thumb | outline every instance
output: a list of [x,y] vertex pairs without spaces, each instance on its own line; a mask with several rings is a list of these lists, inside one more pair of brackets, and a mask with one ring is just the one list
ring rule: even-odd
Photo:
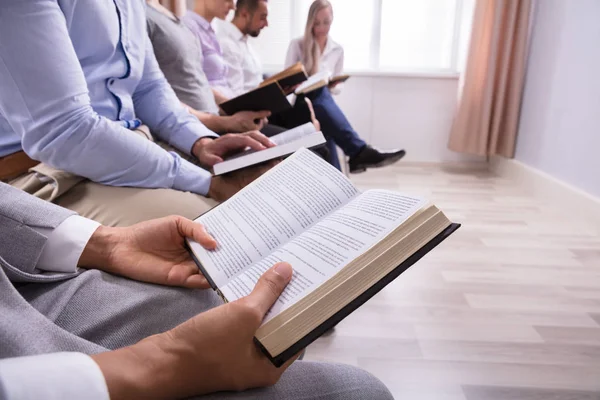
[[287,285],[292,278],[293,272],[291,265],[287,263],[278,263],[262,275],[251,294],[245,299],[251,307],[259,311],[260,315],[264,316],[274,304],[284,290]]
[[218,163],[223,162],[223,159],[217,155],[205,153],[200,161],[202,164],[208,167],[213,167],[214,165]]

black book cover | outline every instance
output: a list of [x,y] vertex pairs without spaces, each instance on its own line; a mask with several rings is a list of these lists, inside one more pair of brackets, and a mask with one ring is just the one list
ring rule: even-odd
[[291,105],[277,82],[273,83],[253,90],[223,103],[220,106],[229,116],[241,111],[270,111],[274,114],[290,109]]
[[292,358],[321,336],[332,328],[357,309],[399,276],[453,233],[462,225],[453,223],[419,250],[402,263],[387,275],[339,311],[285,351],[273,358],[255,337],[255,342],[263,352],[276,367],[280,367],[286,362]]

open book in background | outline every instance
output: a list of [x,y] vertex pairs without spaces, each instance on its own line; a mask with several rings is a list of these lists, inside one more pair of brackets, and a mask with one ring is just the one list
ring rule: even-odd
[[213,166],[213,172],[215,176],[221,175],[251,166],[275,159],[288,156],[301,148],[312,148],[326,143],[326,141],[322,133],[316,129],[312,123],[308,123],[273,136],[269,139],[277,146],[261,150],[255,150],[249,149],[226,159],[222,162],[218,163]]
[[275,366],[280,366],[365,302],[441,242],[458,228],[440,210],[423,199],[385,190],[370,190],[362,193],[339,171],[308,150],[301,149],[225,202],[197,219],[218,242],[217,250],[207,251],[195,242],[189,242],[193,257],[212,286],[226,302],[234,301],[249,294],[262,274],[277,262],[288,261],[294,268],[293,278],[267,315],[255,336],[255,341]]
[[307,94],[314,91],[326,86],[331,86],[335,84],[342,83],[346,81],[350,78],[350,75],[342,75],[331,77],[328,71],[324,71],[315,74],[302,83],[295,91],[295,94],[299,95],[302,94]]
[[255,89],[220,104],[221,109],[229,116],[241,111],[269,111],[274,114],[290,109],[292,106],[280,86],[276,81],[269,84]]
[[308,75],[302,63],[298,62],[285,70],[268,78],[261,83],[260,87],[276,82],[284,89],[293,87],[307,80],[308,79]]

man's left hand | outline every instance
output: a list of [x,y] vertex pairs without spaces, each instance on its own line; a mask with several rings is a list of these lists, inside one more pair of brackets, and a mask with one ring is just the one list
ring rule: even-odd
[[172,286],[201,289],[211,288],[208,282],[199,270],[185,246],[185,239],[190,238],[201,244],[205,249],[216,249],[217,243],[206,231],[202,225],[179,216],[172,216],[140,223],[126,228],[117,228],[101,227],[93,234],[80,259],[79,265],[86,268],[95,268],[109,273],[144,282]]
[[227,134],[214,139],[210,138],[204,138],[197,141],[194,145],[192,152],[202,165],[209,168],[222,161],[224,157],[231,153],[242,151],[247,148],[255,150],[261,150],[276,146],[264,135],[257,131],[252,131],[240,134]]

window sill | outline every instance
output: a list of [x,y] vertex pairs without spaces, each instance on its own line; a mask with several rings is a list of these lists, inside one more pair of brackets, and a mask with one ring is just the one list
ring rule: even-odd
[[375,70],[349,70],[343,72],[353,76],[364,77],[386,77],[405,78],[428,79],[457,79],[461,76],[458,72],[442,71],[397,71]]
[[[393,78],[418,79],[459,79],[460,73],[452,71],[431,71],[427,70],[403,71],[377,70],[361,69],[349,69],[344,71],[344,73],[352,76],[361,77],[369,77],[382,78],[389,77]],[[266,66],[264,70],[267,75],[272,75],[282,71],[283,67],[271,66]]]

